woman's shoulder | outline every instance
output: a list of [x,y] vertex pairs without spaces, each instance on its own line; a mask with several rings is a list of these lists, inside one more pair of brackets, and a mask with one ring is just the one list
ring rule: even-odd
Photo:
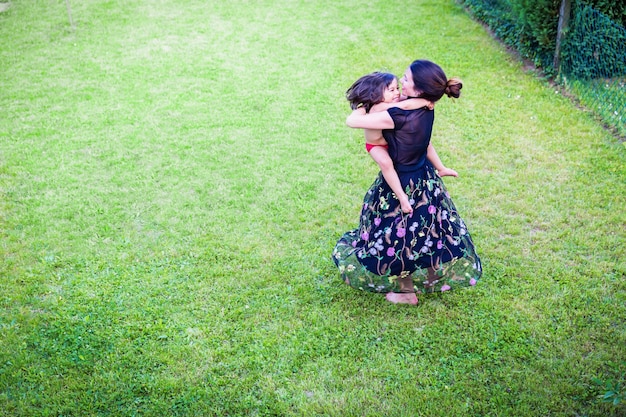
[[405,110],[397,108],[389,109],[390,118],[391,116],[396,130],[403,130],[407,129],[412,130],[423,130],[432,127],[434,120],[434,110],[430,110],[426,108],[415,109],[411,110]]
[[434,110],[431,110],[426,107],[424,107],[416,109],[410,109],[406,110],[398,107],[393,107],[386,110],[391,114],[402,114],[404,115],[421,113],[426,112],[431,112]]
[[428,116],[430,114],[434,114],[434,110],[431,110],[425,107],[417,109],[406,110],[399,108],[395,107],[388,109],[388,112],[393,119],[402,118],[420,118],[424,116]]

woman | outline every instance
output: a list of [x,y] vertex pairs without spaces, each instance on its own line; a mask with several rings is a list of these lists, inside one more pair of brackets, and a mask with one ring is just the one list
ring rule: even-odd
[[[346,96],[353,110],[362,108],[365,114],[371,110],[382,111],[394,107],[406,109],[415,109],[428,106],[432,109],[432,103],[426,100],[417,98],[400,101],[400,92],[397,77],[391,73],[379,72],[374,72],[358,78],[346,92]],[[366,150],[379,166],[384,179],[400,202],[403,213],[411,213],[413,210],[408,197],[402,187],[392,161],[387,150],[388,145],[384,138],[381,130],[364,129],[365,143]]]
[[[475,285],[482,273],[481,263],[465,224],[459,215],[436,169],[445,169],[430,142],[435,112],[427,109],[406,110],[392,108],[383,112],[367,113],[357,108],[346,120],[349,127],[367,129],[382,129],[389,151],[402,185],[409,196],[413,209],[412,213],[403,215],[398,198],[394,198],[383,176],[379,175],[365,196],[358,229],[346,233],[338,242],[333,252],[333,258],[345,282],[358,289],[387,294],[387,300],[394,303],[418,304],[417,294]],[[455,98],[459,97],[462,84],[458,79],[448,79],[438,65],[426,60],[416,60],[407,69],[402,79],[403,95],[422,98],[435,103],[445,94]]]

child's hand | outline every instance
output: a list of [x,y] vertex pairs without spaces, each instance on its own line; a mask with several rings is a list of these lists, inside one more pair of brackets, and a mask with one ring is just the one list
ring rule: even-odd
[[449,176],[458,177],[458,173],[454,170],[449,168],[444,167],[440,170],[437,170],[437,172],[440,177]]
[[429,110],[434,110],[435,103],[434,103],[430,101],[429,101],[427,106]]

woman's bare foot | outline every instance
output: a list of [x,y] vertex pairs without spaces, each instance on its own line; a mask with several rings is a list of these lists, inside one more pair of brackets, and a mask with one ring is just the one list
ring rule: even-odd
[[417,305],[418,301],[417,297],[415,293],[395,293],[391,292],[386,294],[386,299],[390,302],[396,304],[406,304]]

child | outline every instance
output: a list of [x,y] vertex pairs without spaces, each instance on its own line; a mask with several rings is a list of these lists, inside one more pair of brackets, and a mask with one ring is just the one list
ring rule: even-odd
[[[384,111],[392,107],[397,107],[408,110],[426,107],[433,110],[433,103],[427,100],[419,98],[411,98],[400,101],[400,92],[397,78],[393,74],[381,72],[374,72],[358,79],[346,92],[346,97],[350,104],[352,109],[359,109],[364,113]],[[398,199],[403,213],[410,214],[414,211],[408,196],[403,189],[387,149],[387,143],[383,137],[382,130],[364,129],[367,151],[378,165],[384,178]],[[457,176],[456,171],[444,168],[431,144],[428,150],[428,157],[435,166],[443,167],[440,172],[441,176],[448,175]]]

